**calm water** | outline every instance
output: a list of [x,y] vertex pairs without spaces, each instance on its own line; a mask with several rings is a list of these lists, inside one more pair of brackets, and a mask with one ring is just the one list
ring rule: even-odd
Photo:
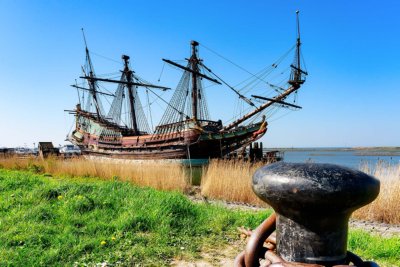
[[338,148],[339,149],[331,148],[311,148],[309,149],[300,149],[288,150],[284,152],[284,162],[304,162],[327,163],[338,164],[357,169],[363,164],[367,163],[371,166],[375,166],[378,161],[384,161],[391,164],[400,164],[400,149],[380,150],[350,150]]

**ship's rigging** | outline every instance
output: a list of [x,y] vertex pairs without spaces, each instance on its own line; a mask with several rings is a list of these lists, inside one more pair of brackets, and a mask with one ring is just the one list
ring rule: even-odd
[[[236,127],[250,118],[259,117],[268,113],[272,115],[274,108],[263,111],[270,107],[285,107],[298,108],[300,106],[283,101],[304,83],[307,72],[302,65],[300,29],[299,20],[297,11],[297,34],[296,45],[271,65],[254,74],[202,44],[201,46],[249,74],[248,78],[234,86],[230,85],[208,67],[198,55],[199,42],[193,41],[191,45],[192,53],[185,66],[167,59],[162,59],[167,63],[179,69],[183,70],[183,74],[170,101],[163,99],[150,88],[155,88],[166,90],[170,88],[150,84],[139,77],[130,69],[129,56],[122,56],[124,66],[119,79],[100,78],[96,76],[86,40],[84,35],[86,58],[86,63],[82,70],[83,74],[80,78],[87,80],[87,87],[76,85],[71,85],[87,94],[84,110],[94,113],[98,118],[102,118],[122,127],[129,129],[134,134],[146,134],[152,132],[145,114],[139,95],[140,87],[145,87],[148,112],[149,117],[151,113],[150,104],[148,97],[149,91],[168,105],[158,125],[160,126],[183,122],[188,119],[192,119],[196,121],[211,121],[210,113],[205,95],[205,89],[203,85],[203,79],[216,84],[223,84],[235,93],[238,97],[237,106],[242,106],[241,111],[236,115],[236,119],[232,119],[231,123],[222,128],[221,131],[226,131]],[[290,78],[285,80],[289,87],[285,88],[281,81],[276,84],[268,81],[266,78],[271,75],[294,49],[295,53],[293,62],[290,66]],[[110,82],[118,85],[114,93],[106,92],[99,87],[99,82]],[[108,113],[105,112],[99,95],[113,98]],[[255,88],[259,87],[264,87],[263,96],[252,93]],[[277,95],[265,95],[266,87],[271,88]],[[156,133],[161,127],[156,127]],[[125,119],[121,118],[124,113]],[[123,107],[126,108],[123,114]]]
[[[122,55],[122,68],[119,73],[115,73],[105,76],[96,76],[84,33],[86,63],[82,68],[81,82],[71,85],[78,90],[79,104],[76,110],[69,111],[76,115],[76,128],[72,134],[74,143],[97,153],[112,153],[107,151],[128,151],[125,153],[146,153],[152,150],[151,146],[160,147],[159,142],[164,146],[157,154],[166,149],[189,151],[191,146],[200,146],[194,149],[199,157],[204,151],[196,151],[202,146],[214,149],[219,146],[220,155],[241,147],[262,136],[266,130],[265,118],[269,119],[278,108],[300,109],[300,105],[289,99],[292,95],[296,101],[296,93],[305,80],[307,73],[301,53],[301,43],[298,11],[296,18],[297,32],[296,44],[286,53],[272,64],[254,74],[248,71],[205,46],[201,46],[247,73],[249,77],[236,85],[232,85],[211,69],[199,54],[200,43],[191,41],[191,53],[185,64],[163,58],[164,62],[183,73],[170,101],[166,101],[156,90],[166,91],[171,88],[150,83],[141,78],[131,69],[129,56]],[[207,102],[205,81],[214,85],[225,86],[236,96],[238,113],[226,125],[218,118],[211,116]],[[160,102],[166,104],[165,111],[154,130],[153,126],[151,105]],[[292,51],[295,55],[291,65],[286,68],[280,67]],[[116,90],[112,92],[103,87],[103,83],[116,84]],[[140,97],[141,93],[147,103],[144,108]],[[105,110],[102,99],[106,99],[108,104]],[[149,96],[151,93],[153,99],[151,103]],[[256,122],[262,116],[262,122]],[[219,154],[214,151],[212,156]],[[146,116],[145,107],[148,111]]]

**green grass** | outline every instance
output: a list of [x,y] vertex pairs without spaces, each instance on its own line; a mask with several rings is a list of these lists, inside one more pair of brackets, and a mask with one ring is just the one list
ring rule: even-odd
[[37,266],[85,264],[92,265],[103,262],[115,263],[119,262],[123,265],[138,263],[146,265],[167,265],[176,255],[192,259],[200,254],[201,247],[207,244],[220,245],[237,236],[236,227],[242,225],[254,228],[268,213],[233,212],[219,207],[194,204],[180,193],[161,192],[147,188],[139,188],[127,183],[116,181],[104,181],[92,179],[53,178],[21,171],[0,170],[0,265]]
[[[140,188],[128,183],[117,181],[106,181],[90,178],[55,178],[48,175],[40,175],[24,171],[15,171],[0,169],[0,266],[61,266],[65,265],[90,266],[104,262],[125,266],[136,264],[157,266],[168,265],[175,257],[183,257],[189,260],[194,260],[199,257],[202,247],[220,247],[238,238],[236,227],[243,226],[255,228],[271,211],[255,212],[234,211],[211,205],[193,203],[180,193],[162,192],[147,188]],[[400,238],[385,238],[375,237],[363,232],[351,232],[349,243],[349,249],[366,259],[373,259],[380,263],[400,265]]]
[[349,235],[348,249],[354,253],[360,256],[365,260],[367,259],[370,260],[375,261],[381,264],[380,266],[400,266],[400,237],[384,238],[376,235],[372,235],[360,230],[352,230]]

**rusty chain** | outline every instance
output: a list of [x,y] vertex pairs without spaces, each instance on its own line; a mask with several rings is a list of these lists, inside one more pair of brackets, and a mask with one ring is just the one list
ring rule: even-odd
[[[274,233],[276,226],[276,214],[274,213],[265,220],[253,231],[242,227],[238,229],[241,234],[249,238],[245,250],[240,253],[235,259],[234,264],[235,267],[251,267],[255,266],[266,267],[324,267],[323,265],[302,263],[288,262],[276,254],[276,238]],[[336,265],[332,267],[356,266],[361,267],[379,267],[376,263],[369,261],[363,261],[360,257],[353,253],[348,251],[346,259],[346,265]],[[350,265],[351,262],[354,265]]]

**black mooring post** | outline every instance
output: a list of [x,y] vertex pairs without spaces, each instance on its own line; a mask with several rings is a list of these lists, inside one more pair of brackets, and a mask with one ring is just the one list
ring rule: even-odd
[[277,214],[276,230],[277,238],[277,254],[287,261],[306,263],[314,263],[329,266],[346,263],[347,247],[348,221],[350,216],[353,211],[373,201],[379,193],[380,183],[377,179],[357,170],[330,164],[303,163],[288,163],[280,162],[265,166],[257,170],[253,177],[253,190],[261,199],[271,205]]

